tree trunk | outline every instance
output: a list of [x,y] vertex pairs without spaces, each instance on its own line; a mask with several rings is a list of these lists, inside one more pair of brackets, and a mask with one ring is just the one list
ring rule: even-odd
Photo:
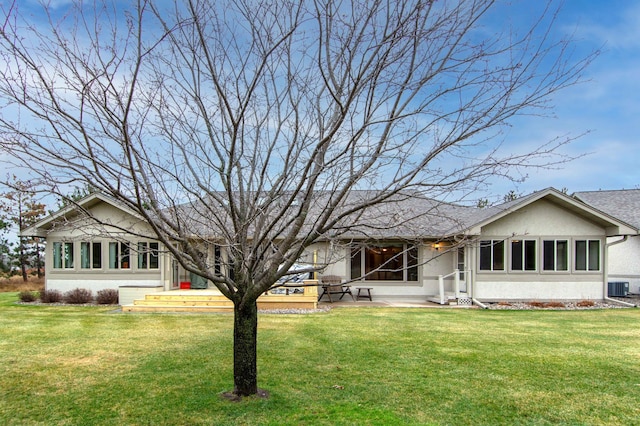
[[39,279],[43,277],[42,270],[42,261],[40,255],[41,252],[39,243],[36,239],[35,245],[36,249],[35,248],[36,260],[37,276]]
[[23,281],[26,282],[28,281],[27,270],[27,263],[24,243],[22,237],[19,242],[20,246],[19,251],[19,257],[20,265]]
[[257,301],[253,301],[244,303],[241,301],[234,304],[234,393],[239,396],[245,396],[254,395],[258,393],[257,381]]

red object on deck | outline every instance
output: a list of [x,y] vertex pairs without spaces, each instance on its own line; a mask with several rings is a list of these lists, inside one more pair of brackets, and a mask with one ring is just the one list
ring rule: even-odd
[[191,287],[191,283],[187,281],[188,282],[180,282],[180,289],[190,289]]

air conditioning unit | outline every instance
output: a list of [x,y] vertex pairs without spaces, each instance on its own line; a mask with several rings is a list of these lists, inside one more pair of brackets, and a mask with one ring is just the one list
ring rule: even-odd
[[629,282],[608,282],[608,297],[624,297],[628,296],[629,290]]

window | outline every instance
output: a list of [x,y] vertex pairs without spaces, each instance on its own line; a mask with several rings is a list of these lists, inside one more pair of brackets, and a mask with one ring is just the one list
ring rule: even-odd
[[516,271],[536,271],[536,240],[513,240],[511,243],[511,270]]
[[417,247],[403,244],[384,244],[386,245],[360,247],[355,245],[351,250],[351,278],[354,279],[362,278],[370,281],[418,281],[418,251]]
[[81,265],[80,265],[82,269],[98,269],[102,268],[102,246],[101,242],[81,242],[80,248],[81,250],[80,257]]
[[548,271],[568,271],[568,261],[569,257],[568,252],[568,240],[543,240],[543,270]]
[[578,271],[600,271],[600,240],[575,240],[575,269]]
[[505,268],[504,254],[505,248],[504,240],[482,240],[480,243],[480,270],[487,271],[503,271]]
[[159,265],[159,261],[158,253],[159,247],[157,242],[138,242],[138,269],[158,269]]
[[123,242],[109,242],[109,269],[130,269],[130,248],[129,243]]
[[74,269],[74,248],[73,243],[65,242],[53,242],[53,269]]

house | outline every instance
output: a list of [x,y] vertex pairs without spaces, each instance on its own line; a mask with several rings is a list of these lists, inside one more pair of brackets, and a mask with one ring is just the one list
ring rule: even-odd
[[[610,256],[606,238],[638,234],[637,228],[554,189],[549,188],[498,206],[481,209],[449,205],[445,216],[456,222],[449,230],[430,228],[431,236],[425,236],[413,261],[410,250],[405,252],[405,264],[420,266],[406,269],[404,277],[381,277],[377,275],[365,279],[374,292],[383,296],[425,297],[443,303],[445,298],[470,298],[480,301],[525,300],[575,300],[588,299],[601,300],[607,297],[607,266]],[[385,245],[367,247],[348,255],[328,268],[331,274],[348,275],[355,280],[362,269],[373,269],[385,263],[384,249],[400,252],[404,248],[398,243],[394,245],[391,240]],[[424,230],[437,225],[425,223]],[[443,292],[442,280],[448,278]],[[438,215],[433,215],[437,222],[442,222]],[[462,271],[458,277],[454,270]]]
[[[328,264],[321,274],[340,276],[359,285],[371,287],[374,297],[431,300],[444,304],[454,299],[461,303],[510,300],[601,300],[607,297],[608,265],[611,261],[609,240],[638,236],[638,228],[588,204],[554,189],[549,188],[498,206],[481,208],[442,203],[418,197],[404,196],[368,212],[378,223],[367,220],[367,227],[356,228],[341,236],[341,244],[320,241],[309,248],[308,259]],[[95,193],[39,222],[22,234],[46,237],[46,288],[64,291],[78,287],[96,290],[103,288],[135,289],[136,294],[180,289],[181,283],[191,282],[192,287],[205,288],[209,285],[183,269],[154,237],[151,227],[138,215],[105,195]],[[221,247],[212,244],[209,248],[211,258],[225,257]]]
[[[640,294],[640,235],[627,235],[606,238],[609,246],[608,278],[610,282],[626,283],[630,284],[627,289],[629,293]],[[640,188],[630,190],[592,191],[578,192],[573,194],[575,198],[608,214],[617,217],[636,228],[640,228]],[[624,293],[626,285],[622,287]]]
[[46,238],[45,261],[45,289],[54,289],[64,292],[76,288],[85,288],[95,291],[102,289],[117,289],[121,286],[143,287],[168,287],[171,263],[161,254],[161,247],[154,237],[152,229],[138,214],[110,198],[99,193],[94,193],[82,199],[77,205],[70,204],[24,231],[23,235],[40,236]]

